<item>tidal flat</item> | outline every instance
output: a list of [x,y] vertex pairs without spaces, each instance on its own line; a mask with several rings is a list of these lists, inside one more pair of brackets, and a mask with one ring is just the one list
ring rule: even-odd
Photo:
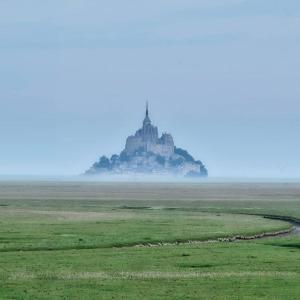
[[236,236],[246,236],[290,230],[294,227],[292,223],[274,217],[289,219],[296,221],[300,220],[300,183],[142,183],[59,182],[49,181],[23,182],[1,181],[0,189],[0,299],[138,299],[142,297],[146,299],[300,299],[300,236],[294,232],[283,236],[231,242],[225,238]]

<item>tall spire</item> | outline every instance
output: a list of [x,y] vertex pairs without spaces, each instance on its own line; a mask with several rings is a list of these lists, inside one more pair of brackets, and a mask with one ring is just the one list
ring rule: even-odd
[[146,117],[149,117],[148,106],[148,101],[146,101]]
[[147,100],[146,105],[146,113],[143,123],[144,126],[151,124],[151,121],[149,117],[148,102]]

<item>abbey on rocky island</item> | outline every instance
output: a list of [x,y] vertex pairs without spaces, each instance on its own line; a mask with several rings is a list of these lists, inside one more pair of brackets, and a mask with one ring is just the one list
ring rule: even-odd
[[84,174],[91,175],[105,175],[109,174],[122,175],[140,174],[153,175],[169,175],[189,177],[206,177],[208,173],[206,168],[200,160],[196,160],[185,150],[175,147],[172,135],[164,132],[159,138],[158,128],[152,125],[149,115],[148,102],[142,128],[136,131],[135,135],[132,135],[127,138],[125,148],[119,155],[114,154],[109,158],[105,156],[101,156],[98,162],[97,162]]

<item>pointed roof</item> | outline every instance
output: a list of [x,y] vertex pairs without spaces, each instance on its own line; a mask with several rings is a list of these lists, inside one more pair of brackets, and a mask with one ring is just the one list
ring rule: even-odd
[[148,102],[147,100],[146,105],[146,112],[145,117],[143,123],[144,126],[152,123],[151,122],[151,121],[149,117]]
[[148,100],[146,103],[146,117],[150,116],[149,115],[148,108]]

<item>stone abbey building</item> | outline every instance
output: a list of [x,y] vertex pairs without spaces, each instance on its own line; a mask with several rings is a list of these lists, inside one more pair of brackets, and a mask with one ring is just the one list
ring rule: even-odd
[[151,152],[158,155],[165,157],[171,157],[174,153],[174,144],[173,137],[169,134],[163,133],[161,137],[158,136],[158,128],[152,125],[149,117],[148,104],[147,102],[146,113],[143,123],[143,127],[141,129],[137,130],[134,136],[129,136],[126,142],[125,151],[127,155],[132,155],[138,151]]
[[172,135],[164,132],[159,138],[158,128],[152,125],[149,115],[148,104],[147,104],[145,117],[142,128],[138,129],[134,135],[127,137],[125,148],[119,155],[115,154],[109,158],[105,156],[101,156],[99,161],[95,162],[91,168],[84,173],[88,175],[135,175],[139,174],[154,175],[166,175],[190,177],[206,177],[208,173],[206,168],[200,160],[195,160],[187,151],[175,146]]

